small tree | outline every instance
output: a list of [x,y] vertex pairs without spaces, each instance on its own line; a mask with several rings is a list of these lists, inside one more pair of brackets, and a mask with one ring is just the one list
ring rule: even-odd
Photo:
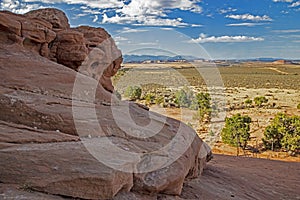
[[223,129],[221,134],[223,142],[232,146],[236,146],[237,148],[237,156],[239,153],[239,147],[241,147],[245,149],[247,145],[247,143],[250,139],[250,132],[249,134],[250,128],[251,118],[248,116],[243,116],[239,113],[229,118],[226,118],[225,122],[225,126]]
[[300,102],[297,106],[297,109],[300,109]]
[[138,86],[128,86],[125,91],[124,96],[130,99],[131,100],[135,100],[140,99],[142,93],[142,89]]
[[279,127],[275,125],[271,125],[267,127],[266,128],[264,134],[264,138],[262,140],[264,145],[266,149],[269,149],[273,151],[276,149],[281,149],[282,145],[281,144],[281,140],[283,136],[279,131],[278,128]]
[[181,107],[186,107],[186,108],[190,107],[191,104],[194,96],[193,92],[187,88],[185,88],[180,90],[175,93],[175,103],[176,103]]
[[254,98],[254,102],[257,106],[261,107],[263,103],[267,103],[268,101],[268,99],[264,96],[259,96]]
[[211,98],[209,93],[205,93],[201,92],[202,93],[198,93],[193,100],[192,105],[191,103],[191,108],[194,109],[196,108],[198,111],[198,117],[202,120],[204,119],[205,115],[210,116],[210,115],[212,111],[211,102]]
[[272,149],[270,150],[280,149],[282,148],[288,151],[290,151],[296,153],[300,150],[300,117],[298,116],[292,116],[290,117],[282,113],[278,113],[275,117],[271,124],[266,129],[264,135],[263,142],[266,149]]

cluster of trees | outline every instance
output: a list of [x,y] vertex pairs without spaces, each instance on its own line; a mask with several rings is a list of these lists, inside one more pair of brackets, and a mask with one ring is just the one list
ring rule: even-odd
[[191,108],[189,109],[197,110],[197,118],[201,121],[206,118],[210,118],[210,117],[212,110],[211,102],[211,98],[209,93],[204,93],[202,92],[195,94],[190,90],[186,89],[182,89],[175,93],[175,102],[182,107]]
[[[210,93],[203,93],[203,92],[195,94],[193,91],[188,88],[183,88],[171,95],[173,97],[168,97],[168,101],[172,101],[175,105],[179,107],[183,107],[195,110],[197,110],[197,115],[196,117],[201,121],[208,118],[209,120],[212,110]],[[156,95],[152,93],[147,93],[142,96],[142,88],[138,86],[128,86],[124,92],[124,96],[130,100],[142,100],[142,99],[149,103],[150,102],[155,102],[155,104],[159,104],[164,103],[166,99],[165,100],[164,96]]]
[[[299,153],[300,149],[300,116],[288,116],[279,112],[275,117],[271,124],[266,128],[264,134],[263,143],[265,148],[271,150],[283,150],[288,151],[291,155]],[[241,114],[237,114],[229,118],[226,118],[225,125],[223,129],[221,134],[223,142],[232,146],[237,146],[237,155],[239,147],[244,149],[247,147],[247,143],[250,139],[250,130],[251,118],[248,116],[242,116]]]
[[[272,150],[284,150],[289,152],[292,154],[297,154],[300,150],[300,116],[287,116],[286,114],[278,113],[269,126],[267,126],[264,132],[264,138],[262,139],[265,149]],[[237,147],[237,155],[239,148],[245,149],[250,139],[250,130],[251,118],[246,115],[237,114],[225,119],[225,126],[221,132],[222,140],[225,143]],[[178,91],[174,94],[174,102],[180,107],[186,107],[197,111],[197,116],[200,121],[208,118],[209,119],[212,112],[211,99],[209,93],[195,93],[187,88],[185,88]],[[136,100],[141,99],[142,93],[141,87],[137,86],[128,86],[125,91],[124,96],[131,100]],[[155,100],[158,104],[164,101],[164,97],[157,97],[152,94],[148,94],[143,98],[150,101]],[[263,96],[254,98],[253,102],[258,106],[261,106],[269,101]],[[244,103],[252,103],[252,99]],[[296,108],[300,109],[300,102]]]

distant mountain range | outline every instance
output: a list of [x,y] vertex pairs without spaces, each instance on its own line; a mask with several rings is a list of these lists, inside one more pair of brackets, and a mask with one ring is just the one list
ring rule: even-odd
[[180,61],[184,60],[189,61],[193,61],[199,59],[199,58],[192,56],[180,56],[182,55],[174,56],[156,55],[123,55],[124,62],[126,63],[137,62],[154,61],[162,61],[167,62],[167,61],[171,62],[176,61]]
[[[189,56],[179,55],[175,56],[157,55],[123,55],[124,63],[132,63],[151,62],[158,62],[156,61],[167,62],[185,61],[204,60],[203,58],[198,58],[194,56]],[[281,58],[251,58],[249,59],[230,59],[226,60],[226,59],[215,60],[215,61],[234,62],[255,62],[253,61],[262,62],[273,62],[279,60],[284,60],[294,62],[300,62],[300,59],[296,60],[292,60]]]

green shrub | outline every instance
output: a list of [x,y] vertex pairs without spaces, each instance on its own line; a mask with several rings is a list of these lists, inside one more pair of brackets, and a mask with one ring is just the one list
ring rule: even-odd
[[225,126],[222,130],[221,134],[223,142],[232,146],[242,147],[244,150],[247,145],[247,143],[250,139],[250,132],[249,134],[250,128],[251,118],[248,116],[242,116],[241,114],[237,114],[229,118],[226,118],[225,122]]
[[253,101],[250,99],[246,99],[245,102],[245,104],[252,104]]
[[153,104],[155,99],[155,95],[152,93],[147,93],[144,97],[146,104],[149,105]]
[[264,145],[266,149],[274,150],[277,149],[281,149],[282,145],[281,144],[281,140],[283,136],[278,130],[278,127],[273,125],[270,125],[266,127],[264,134],[264,138],[262,140]]
[[177,104],[181,107],[186,107],[186,108],[190,107],[191,104],[193,100],[193,96],[194,96],[193,92],[187,88],[185,88],[180,90],[175,93],[175,103]]
[[211,130],[210,129],[209,136],[213,137],[214,135],[215,137],[215,132],[214,132]]
[[297,106],[297,109],[300,109],[300,102]]
[[155,98],[155,104],[157,105],[161,105],[159,104],[164,103],[164,97],[160,96],[159,96]]
[[199,120],[202,121],[206,118],[206,115],[209,118],[212,111],[211,100],[210,94],[208,93],[204,93],[202,92],[195,95],[194,94],[190,89],[186,88],[180,90],[175,93],[175,103],[182,107],[191,108],[189,109],[197,110],[197,114],[194,117]]
[[141,87],[137,86],[128,86],[125,91],[124,96],[130,99],[131,100],[136,100],[140,99],[142,92],[142,91]]
[[193,102],[191,105],[191,108],[196,108],[198,111],[197,115],[200,120],[203,120],[205,116],[210,116],[210,115],[212,111],[211,102],[211,98],[209,93],[205,93],[201,92],[202,93],[199,93],[194,97]]
[[268,99],[264,96],[259,96],[254,98],[254,102],[257,106],[261,107],[263,103],[267,103],[268,101]]
[[290,116],[290,117],[285,114],[281,113],[280,113],[275,116],[275,117],[272,122],[268,127],[266,127],[264,134],[263,143],[266,149],[274,150],[278,149],[282,149],[293,152],[297,153],[300,149],[300,116]]

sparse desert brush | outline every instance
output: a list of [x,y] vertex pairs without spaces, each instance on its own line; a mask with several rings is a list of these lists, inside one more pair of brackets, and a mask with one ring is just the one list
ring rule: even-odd
[[253,101],[250,99],[246,99],[245,102],[245,104],[252,104]]
[[163,103],[164,103],[164,97],[160,96],[156,96],[158,97],[155,97],[155,104],[159,105]]
[[268,99],[264,96],[259,96],[254,98],[254,102],[257,106],[261,107],[263,104],[268,102]]
[[146,104],[149,105],[153,104],[155,99],[155,94],[151,93],[146,93],[143,98],[144,99]]
[[131,100],[137,100],[141,98],[142,91],[141,87],[137,86],[128,86],[125,91],[124,96]]
[[297,106],[297,109],[300,109],[300,102]]
[[119,69],[117,73],[113,76],[112,80],[114,81],[112,82],[117,82],[121,77],[125,75],[128,70],[129,69],[125,69],[121,68],[123,69]]
[[186,108],[190,107],[194,97],[194,95],[193,91],[192,91],[188,88],[184,88],[180,90],[175,93],[175,103],[179,105],[181,106],[179,107],[188,107]]

